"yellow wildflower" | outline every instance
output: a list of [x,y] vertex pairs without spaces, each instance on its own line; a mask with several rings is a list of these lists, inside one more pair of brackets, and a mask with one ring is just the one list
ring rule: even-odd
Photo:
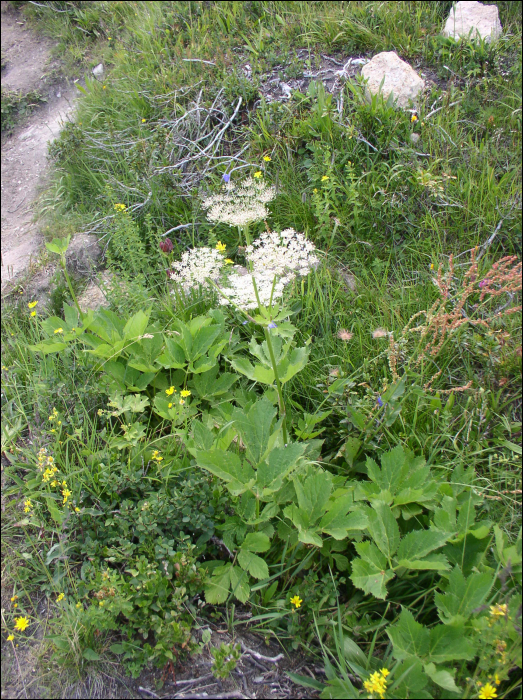
[[168,406],[169,410],[171,407],[172,409],[173,403],[169,403]]
[[35,301],[31,302],[28,303],[28,307],[29,309],[33,309],[38,303],[38,302],[36,299]]
[[14,640],[14,636],[15,635],[11,634],[7,637],[7,641],[12,641]]
[[379,672],[374,672],[367,681],[364,682],[364,687],[366,691],[370,694],[376,694],[383,698],[386,691],[387,684],[386,677],[389,673],[387,669],[383,669]]
[[75,607],[78,609],[82,608],[83,607],[81,602],[78,602]]
[[479,693],[478,698],[481,700],[488,700],[493,699],[498,697],[496,692],[496,688],[489,683],[486,683],[483,687]]
[[163,458],[158,450],[154,450],[152,455],[151,459],[159,463],[159,462],[163,461]]
[[414,113],[411,117],[411,122],[413,123],[419,120],[418,119],[418,118]]
[[496,604],[492,606],[490,606],[490,614],[493,618],[498,619],[498,618],[506,616],[507,612],[507,605],[505,604]]
[[59,602],[65,598],[63,597],[65,597],[63,593],[60,593],[57,598],[57,602]]
[[144,117],[141,121],[143,122],[141,123],[145,123],[146,121],[146,120]]
[[80,512],[80,508],[76,507],[74,508],[76,509],[74,509],[76,513],[79,513]]
[[11,603],[12,602],[16,601],[18,598],[18,596],[14,595],[16,596],[11,597],[10,601],[11,599]]
[[258,171],[254,173],[254,177],[259,179],[260,178],[262,177],[262,172],[260,171]]
[[223,252],[226,250],[227,246],[219,241],[218,242],[216,245],[216,250],[220,251],[218,252]]
[[269,156],[264,156],[263,159],[265,162],[269,162],[271,161],[271,157]]
[[114,205],[114,209],[117,211],[123,211],[126,209],[126,205],[125,205],[121,203],[118,203]]
[[317,193],[318,191],[317,187],[316,189],[315,187],[313,190],[313,193]]
[[176,391],[173,385],[169,389],[165,390],[165,393],[169,396],[171,396]]
[[104,91],[106,88],[106,87],[104,84],[103,87]]
[[20,631],[24,631],[28,626],[29,622],[27,617],[20,617],[16,619],[15,624],[15,629]]
[[234,261],[230,259],[226,259],[223,261],[227,264],[234,264]]
[[324,182],[329,180],[330,178],[329,176],[325,175],[323,177],[322,175],[321,181]]
[[189,390],[183,390],[180,392],[180,396],[184,398],[185,398],[191,395],[191,391]]
[[30,314],[31,317],[35,317],[36,315],[36,311],[32,311]]
[[297,608],[301,607],[301,605],[303,601],[297,594],[290,599],[290,603],[296,607]]
[[32,507],[32,503],[30,499],[27,499],[24,503],[24,512],[26,513],[30,512],[30,511]]
[[59,334],[63,333],[63,328],[60,327],[60,328],[54,330],[54,334]]

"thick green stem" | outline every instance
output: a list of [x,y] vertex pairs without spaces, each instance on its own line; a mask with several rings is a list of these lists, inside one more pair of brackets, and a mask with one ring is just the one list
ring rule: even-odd
[[286,411],[283,397],[282,388],[278,375],[277,366],[269,330],[266,327],[264,330],[275,377],[278,395],[280,412],[280,416],[282,419],[282,427],[284,444],[286,445],[288,441],[286,422]]
[[72,286],[69,276],[67,272],[66,267],[65,257],[62,257],[60,262],[71,296],[82,320],[84,315],[80,307]]

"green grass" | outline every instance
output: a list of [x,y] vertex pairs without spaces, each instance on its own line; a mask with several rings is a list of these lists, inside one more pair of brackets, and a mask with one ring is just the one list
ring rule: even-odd
[[[424,456],[440,484],[460,473],[472,498],[483,496],[475,520],[498,524],[511,545],[520,531],[521,341],[520,313],[503,316],[484,326],[467,326],[446,341],[435,359],[415,364],[420,351],[413,337],[398,347],[398,373],[406,378],[395,421],[376,422],[377,400],[394,383],[388,337],[372,337],[379,328],[399,339],[410,318],[436,302],[435,270],[454,254],[456,283],[468,271],[470,249],[481,251],[481,276],[503,255],[521,255],[521,18],[516,3],[498,2],[504,35],[496,45],[455,44],[437,37],[451,3],[329,2],[178,3],[56,2],[46,8],[24,4],[37,29],[60,39],[58,49],[72,73],[86,55],[91,67],[102,61],[108,71],[100,82],[88,75],[75,118],[52,145],[53,182],[39,204],[51,238],[77,230],[95,230],[107,247],[108,262],[117,275],[109,296],[111,307],[121,319],[150,306],[155,332],[209,311],[216,303],[203,294],[182,305],[166,282],[167,258],[157,250],[161,235],[174,227],[172,260],[188,247],[226,242],[229,254],[240,259],[236,229],[208,223],[200,204],[202,194],[218,189],[222,174],[240,165],[233,177],[260,169],[279,191],[270,208],[270,227],[303,230],[325,255],[319,269],[291,289],[298,346],[310,341],[309,362],[284,388],[293,436],[301,413],[330,412],[316,428],[324,441],[320,463],[340,479],[361,480],[366,476],[365,455],[377,459],[397,445]],[[121,433],[120,421],[104,421],[96,412],[107,409],[107,395],[97,363],[72,347],[46,358],[27,350],[40,339],[37,321],[23,304],[7,307],[2,319],[4,381],[2,451],[9,456],[5,538],[5,578],[20,598],[19,612],[38,617],[32,602],[41,591],[50,598],[67,591],[67,624],[57,651],[79,676],[110,659],[113,629],[74,613],[77,599],[87,604],[93,591],[85,581],[108,567],[118,592],[128,585],[117,565],[106,558],[119,499],[128,498],[138,512],[155,497],[173,499],[175,510],[195,509],[180,480],[194,467],[173,433],[151,416],[144,424],[146,439],[124,462],[110,445]],[[342,678],[344,662],[360,664],[343,645],[343,634],[355,639],[366,657],[366,671],[393,663],[387,629],[398,623],[400,606],[408,607],[429,628],[439,622],[432,592],[439,586],[432,572],[394,580],[388,601],[379,601],[352,586],[348,572],[332,572],[305,548],[287,549],[271,553],[271,573],[279,570],[278,587],[270,596],[268,585],[253,586],[252,603],[257,628],[287,645],[335,662]],[[320,67],[323,53],[339,60],[393,50],[432,80],[417,113],[419,121],[376,98],[369,104],[357,79],[332,98],[319,83],[281,104],[259,100],[256,84],[276,65],[291,77],[301,71],[293,57],[296,49],[308,50],[307,71]],[[23,521],[22,503],[39,448],[48,445],[78,505],[104,512],[108,530],[93,527],[87,516],[81,528],[90,528],[91,565],[82,544],[85,533],[71,516],[64,524],[39,511],[42,535]],[[222,503],[213,520],[219,534],[227,513],[239,507],[217,480],[206,477],[200,503]],[[194,552],[183,535],[162,525],[160,549],[170,537],[194,564],[218,556],[215,545],[199,539]],[[201,136],[200,148],[211,148],[220,126],[230,120],[241,97],[241,107],[210,158],[193,158],[180,170],[179,161],[194,155],[186,144]],[[167,471],[154,464],[143,481],[138,477],[152,449],[161,449]],[[308,591],[303,617],[288,614],[288,596]],[[69,551],[63,559],[48,554],[66,527]],[[504,677],[503,697],[516,697],[521,679]],[[347,445],[356,438],[365,442],[356,460],[347,458]],[[252,333],[232,320],[230,328],[242,344]],[[150,539],[142,545],[149,562],[161,561]],[[481,672],[456,661],[457,679]],[[55,407],[63,423],[57,435],[47,417]],[[187,601],[195,630],[206,621]],[[360,413],[369,425],[365,439],[352,414]],[[345,389],[331,393],[329,387],[339,378],[348,380]],[[492,559],[484,559],[477,570],[496,572]],[[2,622],[9,632],[15,615],[11,607]],[[215,612],[231,623],[231,606]],[[243,74],[247,61],[252,69],[252,83]],[[116,216],[115,203],[127,206],[124,215]],[[477,690],[469,685],[461,697],[472,697]],[[414,147],[409,136],[415,130],[421,137]],[[353,334],[349,341],[338,337],[341,329]],[[136,492],[128,492],[125,479],[136,485]],[[74,640],[69,656],[63,639]],[[339,611],[339,630],[330,622]],[[49,647],[56,649],[56,629]]]

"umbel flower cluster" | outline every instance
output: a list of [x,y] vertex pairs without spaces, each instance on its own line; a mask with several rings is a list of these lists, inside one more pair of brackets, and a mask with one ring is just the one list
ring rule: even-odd
[[304,235],[291,229],[287,229],[281,233],[267,232],[247,247],[245,253],[249,269],[237,265],[233,265],[216,250],[204,247],[192,249],[183,253],[181,261],[172,264],[174,272],[170,273],[171,278],[179,283],[185,291],[200,286],[209,287],[209,280],[215,283],[221,294],[219,304],[226,305],[232,304],[244,310],[255,309],[260,305],[267,306],[272,302],[282,297],[285,286],[298,275],[305,276],[319,264],[314,245],[307,240]]
[[207,211],[207,220],[218,223],[224,223],[241,228],[253,222],[266,219],[269,213],[266,204],[274,199],[276,192],[274,187],[268,185],[262,180],[249,177],[237,184],[231,180],[224,185],[221,192],[203,200],[202,205]]

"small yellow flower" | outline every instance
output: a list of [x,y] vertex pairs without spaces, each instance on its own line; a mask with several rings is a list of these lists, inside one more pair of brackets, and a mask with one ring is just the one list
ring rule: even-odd
[[144,117],[141,121],[143,122],[141,123],[145,123],[146,121],[146,120]]
[[30,511],[32,507],[32,503],[30,499],[27,499],[24,503],[24,512],[26,513],[30,512]]
[[435,264],[431,263],[430,268],[430,270],[434,270],[434,265]]
[[104,91],[106,88],[105,84],[103,87]]
[[389,669],[383,668],[380,671],[380,672],[383,677],[387,677],[390,673]]
[[419,120],[418,119],[418,118],[414,113],[411,117],[411,122],[413,123]]
[[113,39],[110,37],[108,37],[109,42],[111,40]]
[[29,309],[33,309],[38,303],[38,301],[36,300],[32,302],[30,302],[28,303],[28,307]]
[[60,328],[54,330],[54,334],[59,334],[63,333],[63,328],[60,327]]
[[490,606],[490,615],[496,619],[506,616],[507,612],[507,605],[505,604],[495,604],[494,606]]
[[501,681],[497,673],[496,672],[494,677],[496,685],[500,685],[501,683]]
[[234,264],[234,261],[230,259],[226,259],[223,261],[227,264]]
[[16,601],[18,598],[18,596],[14,595],[16,596],[11,597],[10,601],[11,599],[11,603],[12,602]]
[[216,245],[216,250],[220,251],[218,252],[223,252],[226,250],[227,246],[219,241],[218,242]]
[[14,603],[13,607],[16,608],[18,607],[18,604],[16,603]]
[[313,193],[317,193],[318,191],[317,187],[316,189],[315,187],[313,190]]
[[290,599],[290,603],[296,607],[297,608],[301,607],[301,605],[303,601],[297,594]]
[[262,177],[262,172],[260,171],[258,171],[254,173],[254,177],[259,179],[260,178]]
[[329,176],[325,175],[323,177],[322,175],[321,181],[324,182],[329,180],[330,178]]
[[24,631],[28,626],[29,622],[27,617],[20,617],[16,619],[15,624],[15,629],[20,631]]
[[478,694],[478,698],[481,700],[488,700],[493,699],[498,697],[496,690],[496,688],[489,683],[486,683]]
[[191,395],[191,391],[189,390],[183,390],[180,392],[180,396],[183,398],[185,398]]
[[65,598],[63,597],[65,597],[63,593],[60,593],[57,598],[57,602],[59,602]]
[[103,411],[102,409],[98,409],[97,414],[98,416],[102,416],[103,415]]
[[117,203],[114,205],[114,209],[117,211],[123,211],[126,209],[126,205],[122,203]]
[[14,636],[15,635],[11,634],[7,637],[7,641],[12,641],[14,640]]
[[74,508],[76,509],[74,509],[76,513],[79,513],[80,512],[80,508],[76,507]]
[[35,317],[36,315],[36,311],[32,311],[30,314],[31,317]]
[[82,608],[83,607],[81,602],[78,602],[75,607],[78,609]]
[[173,385],[169,389],[165,390],[165,393],[169,396],[171,396],[176,391]]
[[99,606],[103,606],[104,605],[104,601],[102,600],[100,601],[99,602]]
[[269,162],[271,161],[271,157],[269,156],[264,156],[263,159],[265,162]]
[[171,407],[172,409],[173,403],[169,403],[168,406],[169,410]]

